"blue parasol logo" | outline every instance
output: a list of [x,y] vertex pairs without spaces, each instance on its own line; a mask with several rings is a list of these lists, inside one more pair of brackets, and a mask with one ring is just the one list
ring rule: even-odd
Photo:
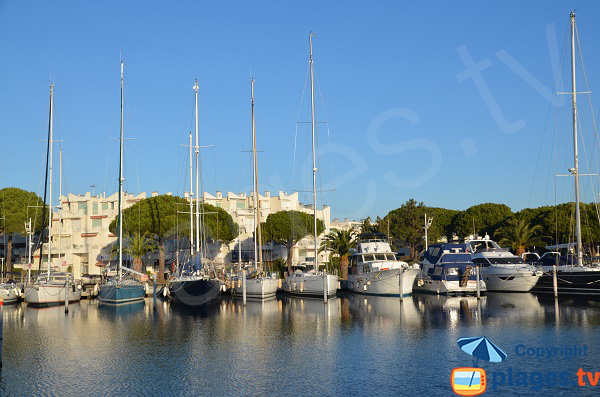
[[485,337],[468,337],[466,338],[459,338],[458,343],[459,347],[468,354],[476,358],[474,362],[474,366],[477,367],[478,362],[480,359],[491,362],[501,362],[507,358],[507,354],[501,349]]

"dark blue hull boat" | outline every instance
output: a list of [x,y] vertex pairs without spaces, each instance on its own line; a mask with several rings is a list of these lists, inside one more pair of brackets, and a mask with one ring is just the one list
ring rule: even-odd
[[189,306],[199,306],[219,299],[221,292],[221,284],[219,280],[211,279],[188,279],[186,280],[177,280],[172,282],[169,287],[169,291],[172,297],[174,297],[176,301]]

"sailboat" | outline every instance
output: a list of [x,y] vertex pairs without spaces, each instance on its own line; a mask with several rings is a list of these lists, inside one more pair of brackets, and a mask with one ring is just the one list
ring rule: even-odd
[[118,250],[117,277],[110,280],[99,287],[98,298],[100,302],[111,304],[123,304],[143,300],[145,293],[145,286],[136,280],[123,278],[123,269],[132,272],[134,271],[123,266],[123,217],[122,212],[123,190],[123,159],[124,137],[124,64],[122,60],[120,63],[121,77],[121,107],[120,130],[119,169],[118,225]]
[[[571,52],[572,108],[574,151],[574,167],[568,170],[574,178],[575,200],[575,243],[568,243],[563,246],[551,246],[545,247],[551,251],[545,253],[540,259],[538,255],[536,263],[545,273],[532,290],[534,292],[553,293],[556,285],[556,291],[560,294],[573,294],[600,295],[600,271],[597,267],[585,266],[583,262],[583,251],[581,227],[580,200],[578,137],[578,128],[579,122],[577,110],[577,98],[575,68],[575,35],[576,31],[575,22],[575,12],[570,12],[571,38]],[[573,249],[575,255],[562,255],[556,249],[564,248],[567,252]]]
[[[242,273],[241,277],[246,277],[247,280],[239,280],[233,289],[234,296],[243,296],[245,287],[247,298],[269,299],[275,297],[278,286],[278,281],[276,278],[264,276],[260,274],[263,263],[262,252],[262,236],[260,222],[260,202],[258,190],[258,166],[256,146],[256,133],[254,113],[254,79],[251,79],[251,86],[252,136],[253,169],[254,181],[254,242],[254,273],[249,277],[246,276],[246,271]],[[244,281],[246,285],[242,285]]]
[[[25,299],[29,306],[36,307],[42,307],[59,305],[64,304],[66,299],[70,302],[78,302],[81,298],[81,289],[77,287],[71,274],[59,272],[52,272],[52,221],[54,213],[52,203],[52,176],[53,172],[52,168],[53,158],[53,121],[54,105],[53,101],[54,91],[54,86],[51,82],[50,89],[50,103],[49,120],[47,162],[46,174],[49,188],[48,227],[47,272],[39,274],[36,281],[24,288]],[[40,269],[43,256],[43,237],[40,241]]]
[[[196,145],[194,146],[196,158],[196,190],[198,193],[196,197],[195,226],[195,233],[194,235],[193,185],[192,134],[190,133],[189,143],[190,163],[190,190],[189,194],[190,204],[190,256],[188,261],[181,267],[178,275],[169,283],[168,287],[165,291],[177,302],[190,306],[197,306],[205,304],[220,298],[221,290],[221,284],[220,280],[212,279],[207,275],[203,273],[202,254],[200,247],[200,206],[199,159],[198,110],[198,81],[196,80],[194,85],[195,97],[195,123]],[[195,236],[195,244],[192,243]]]
[[299,268],[286,277],[284,289],[287,293],[293,295],[326,297],[336,295],[338,281],[336,276],[332,275],[328,275],[325,271],[319,272],[318,257],[317,209],[316,174],[317,170],[316,163],[316,153],[315,130],[316,126],[315,113],[314,67],[313,60],[312,39],[315,34],[311,32],[309,35],[309,43],[310,55],[309,60],[311,91],[311,119],[312,141],[312,165],[313,187],[314,241],[314,267],[304,265],[303,269]]

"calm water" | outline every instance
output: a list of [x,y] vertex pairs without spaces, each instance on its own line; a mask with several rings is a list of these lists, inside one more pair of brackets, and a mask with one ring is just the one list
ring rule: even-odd
[[[70,305],[70,313],[65,317],[64,307],[33,309],[24,304],[4,308],[4,366],[0,372],[0,392],[2,396],[25,395],[279,395],[382,395],[452,395],[449,378],[453,367],[472,366],[472,358],[457,347],[457,338],[469,336],[486,336],[509,355],[503,363],[479,362],[488,374],[488,395],[600,395],[600,381],[597,387],[572,385],[564,387],[548,386],[554,379],[549,371],[568,372],[570,382],[577,381],[576,370],[600,371],[600,301],[561,299],[557,310],[553,299],[545,300],[532,294],[488,294],[478,306],[476,298],[451,298],[417,295],[400,304],[398,298],[343,296],[324,304],[320,300],[281,298],[266,302],[249,302],[245,308],[239,301],[226,300],[202,309],[191,311],[159,300],[155,311],[151,299],[143,303],[117,308],[100,305],[95,300]],[[554,348],[559,355],[561,344],[563,356],[547,358],[527,357],[527,348]],[[508,385],[509,372],[515,373],[526,371],[526,386]],[[567,346],[586,347],[587,356],[566,358]],[[496,382],[493,390],[492,371]]]

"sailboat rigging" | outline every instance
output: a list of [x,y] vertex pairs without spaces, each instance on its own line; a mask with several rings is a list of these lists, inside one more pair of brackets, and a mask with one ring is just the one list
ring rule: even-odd
[[[126,279],[123,278],[123,218],[122,210],[123,202],[123,184],[124,180],[123,173],[124,131],[124,62],[120,61],[121,81],[121,108],[119,148],[119,174],[118,181],[119,185],[118,202],[118,250],[117,273],[117,279],[108,281],[107,283],[99,287],[98,299],[102,302],[113,304],[120,304],[138,301],[143,299],[145,295],[145,286],[136,280]],[[133,272],[130,268],[126,270]]]

